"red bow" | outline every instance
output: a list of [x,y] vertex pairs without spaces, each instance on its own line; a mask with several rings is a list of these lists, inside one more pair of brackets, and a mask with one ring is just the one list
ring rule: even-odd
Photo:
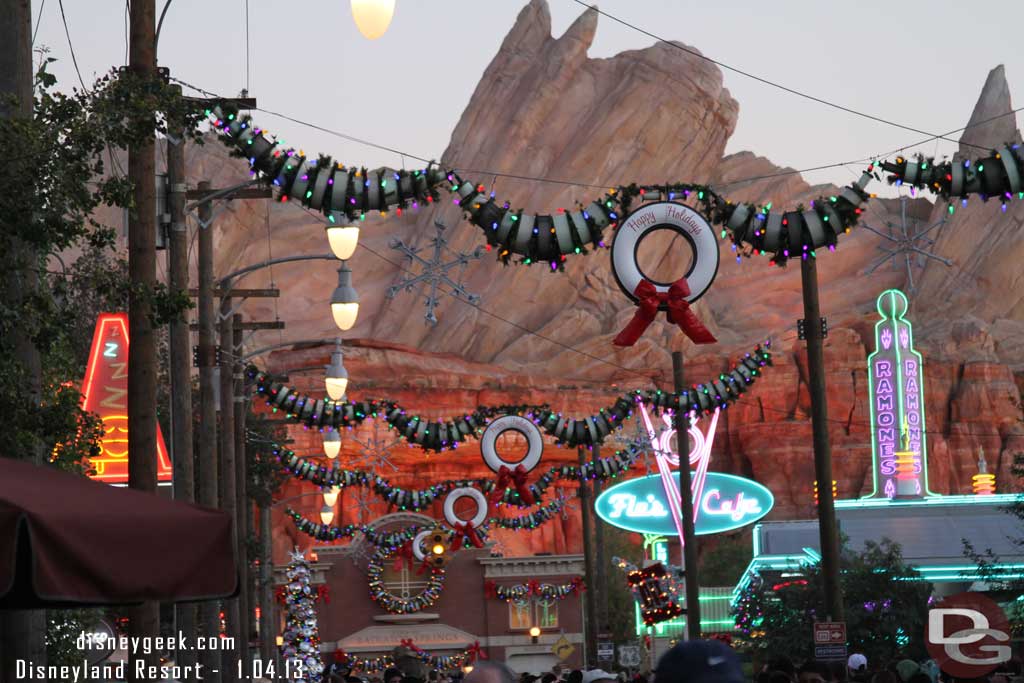
[[348,660],[348,656],[346,652],[341,648],[337,648],[333,654],[334,661],[340,664],[344,663]]
[[524,468],[522,464],[518,464],[513,470],[504,465],[499,468],[497,481],[495,486],[490,495],[490,499],[493,504],[500,501],[505,491],[510,484],[514,484],[516,491],[525,505],[534,505],[534,497],[527,484],[528,471]]
[[416,573],[417,576],[424,574],[428,569],[432,569],[432,565],[431,565],[427,556],[426,555],[417,570]]
[[451,548],[453,552],[460,550],[465,542],[467,546],[470,544],[477,548],[483,547],[483,543],[477,534],[474,526],[467,522],[463,523],[455,524],[454,529],[455,533],[452,541]]
[[317,587],[317,598],[321,600],[326,604],[330,604],[330,593],[328,585],[321,585]]
[[577,595],[582,592],[586,590],[584,579],[581,577],[575,577],[571,582],[571,590]]
[[474,641],[474,643],[465,651],[468,656],[468,662],[472,663],[478,659],[483,660],[489,659],[487,653],[481,649],[479,641]]
[[275,592],[275,597],[277,601],[281,604],[286,604],[286,592],[284,587],[278,587]]
[[399,547],[394,558],[393,571],[400,573],[407,564],[411,568],[413,561],[412,541],[409,541]]
[[490,599],[497,599],[498,597],[497,584],[491,580],[484,581],[485,598]]
[[528,594],[539,595],[541,588],[540,583],[535,579],[531,579],[527,584],[527,588]]
[[672,284],[667,292],[659,293],[654,284],[646,280],[642,280],[633,291],[638,300],[638,310],[628,324],[613,340],[615,346],[633,346],[656,316],[660,306],[667,303],[667,321],[676,324],[695,344],[709,344],[717,341],[690,309],[690,305],[686,298],[691,293],[685,277]]

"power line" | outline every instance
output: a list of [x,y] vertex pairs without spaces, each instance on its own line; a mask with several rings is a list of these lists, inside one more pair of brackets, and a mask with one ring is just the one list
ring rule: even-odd
[[89,90],[85,84],[84,80],[80,71],[70,34],[63,4],[63,0],[58,0],[60,11],[65,32],[68,43],[69,49],[72,59],[73,65],[83,90],[87,91]]
[[[704,55],[698,51],[668,40],[586,3],[582,0],[573,1],[609,19],[660,42],[691,55],[714,64],[719,67],[788,93],[850,114],[909,131],[929,135],[933,135],[926,131],[892,121],[876,115],[870,114],[818,97],[729,65]],[[986,148],[968,143],[961,143],[970,146],[987,150]],[[934,135],[931,139],[938,138],[947,139],[941,135]],[[953,139],[949,142],[958,142]]]
[[34,46],[39,29],[41,25],[42,18],[46,0],[42,0],[39,10],[36,26],[33,32],[32,37],[32,45]]

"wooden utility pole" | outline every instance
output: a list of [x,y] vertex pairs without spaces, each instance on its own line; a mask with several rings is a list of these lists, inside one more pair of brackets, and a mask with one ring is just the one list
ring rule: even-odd
[[[232,299],[224,296],[221,300],[219,319],[220,344],[219,381],[220,388],[219,475],[221,509],[232,517],[232,545],[237,548],[239,536],[238,530],[237,489],[235,466],[234,390],[232,348],[234,335],[231,309]],[[235,597],[224,600],[222,608],[225,614],[226,631],[237,647],[241,641],[239,629],[239,599]],[[233,681],[236,670],[234,663],[239,653],[228,650],[223,653],[226,669],[223,673],[223,681]]]
[[[197,356],[199,369],[200,405],[199,459],[199,504],[212,508],[218,507],[218,467],[216,453],[217,428],[215,395],[214,391],[216,354],[214,338],[215,318],[213,291],[213,280],[212,207],[209,201],[198,205],[199,228],[197,240],[198,280],[198,318],[199,322]],[[200,623],[204,637],[218,637],[220,633],[219,606],[218,601],[204,601],[200,607]],[[214,650],[203,650],[200,656],[208,680],[221,681],[221,676],[213,671],[223,669],[220,653]],[[198,186],[201,191],[209,192],[211,187],[209,181],[201,181]]]
[[[0,0],[0,117],[30,119],[33,114],[33,83],[31,7],[30,0]],[[46,649],[45,644],[46,610],[0,610],[0,681],[16,680],[16,661],[26,660],[46,665]],[[6,253],[0,253],[0,269],[3,273],[3,295],[12,308],[33,297],[38,287],[37,255],[30,245],[12,237]],[[14,324],[10,343],[14,350],[14,358],[24,371],[26,380],[23,399],[37,404],[41,397],[42,378],[41,357],[29,331]],[[46,452],[38,448],[34,453],[25,454],[38,464],[44,464]],[[34,198],[26,197],[25,215],[31,215]],[[15,98],[13,105],[8,104],[7,95]]]
[[[151,492],[156,490],[157,419],[156,414],[157,368],[156,337],[152,322],[151,296],[156,284],[156,182],[154,125],[143,140],[130,143],[128,151],[128,175],[133,188],[133,206],[128,223],[129,276],[131,287],[129,291],[129,344],[127,401],[128,407],[128,476],[130,488]],[[155,0],[134,0],[130,7],[130,32],[129,69],[135,77],[147,82],[156,76],[155,39]],[[129,610],[129,635],[141,639],[159,636],[159,603],[148,602]],[[160,663],[157,653],[147,655],[133,651],[129,655],[130,679],[134,680],[135,661],[144,659],[149,666]],[[148,112],[146,117],[155,120],[155,112]]]
[[801,275],[804,311],[804,332],[807,346],[809,391],[810,395],[815,469],[815,476],[819,484],[818,498],[819,540],[821,549],[825,599],[828,620],[843,620],[843,604],[839,578],[839,544],[833,495],[830,483],[833,479],[831,457],[823,349],[824,324],[820,312],[816,260],[805,256],[801,261]]
[[[608,607],[607,580],[607,558],[605,552],[604,522],[599,518],[592,518],[594,527],[594,545],[596,564],[596,599],[598,603],[596,607],[598,634],[608,634],[610,630]],[[600,478],[594,478],[593,483],[593,498],[595,502],[602,492],[603,486]],[[596,467],[600,457],[600,446],[595,444],[593,448],[593,461]]]
[[[187,319],[180,317],[170,322],[168,339],[170,362],[171,449],[173,468],[174,499],[189,503],[195,502],[195,492],[193,446],[193,408],[192,401],[190,333]],[[167,142],[167,167],[170,226],[168,238],[168,271],[169,287],[172,292],[187,292],[189,288],[188,257],[189,245],[185,210],[186,193],[185,144],[183,129],[180,122],[169,122]],[[196,630],[196,607],[194,603],[176,604],[176,630],[181,632],[188,642],[195,642]],[[185,666],[195,664],[196,651],[187,648],[176,654],[176,663]]]
[[[688,639],[695,640],[701,637],[697,546],[694,523],[693,502],[688,451],[688,417],[683,410],[676,410],[674,416],[679,460],[681,507],[683,530],[683,556],[685,575],[687,634]],[[683,356],[681,351],[674,351],[672,355],[674,391],[678,396],[685,390]]]
[[597,641],[597,618],[595,602],[595,573],[592,534],[591,497],[587,480],[582,475],[582,469],[585,463],[585,453],[583,447],[578,447],[578,462],[581,472],[578,494],[581,509],[586,590],[584,594],[585,614],[585,630],[584,665],[589,666],[595,666],[597,661],[596,647]]
[[259,591],[260,619],[259,623],[261,660],[265,663],[276,661],[276,635],[278,624],[274,594],[272,532],[272,516],[269,500],[260,502],[259,509],[260,543],[259,574]]
[[238,542],[236,547],[240,574],[240,579],[243,583],[239,593],[239,628],[241,636],[240,651],[243,661],[249,661],[249,641],[251,634],[252,612],[250,563],[248,553],[248,541],[252,524],[252,508],[248,494],[247,477],[247,462],[245,441],[246,415],[246,400],[244,394],[243,367],[240,359],[243,343],[242,318],[241,314],[233,314],[233,335],[231,349],[233,389],[235,474],[236,490]]

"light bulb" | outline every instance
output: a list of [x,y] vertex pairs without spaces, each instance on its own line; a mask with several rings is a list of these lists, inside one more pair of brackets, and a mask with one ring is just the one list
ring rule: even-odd
[[334,516],[334,512],[333,508],[325,504],[320,511],[320,517],[323,524],[328,525],[333,521]]
[[335,322],[340,330],[346,331],[352,328],[355,324],[359,308],[359,296],[352,284],[352,272],[343,261],[338,270],[338,285],[332,294],[331,301],[332,314]]
[[436,555],[442,555],[445,553],[445,549],[444,545],[440,544],[435,544],[432,548],[432,553]]
[[338,401],[345,396],[348,383],[348,377],[327,377],[325,380],[325,384],[326,390],[330,398],[335,401]]
[[361,34],[370,41],[381,37],[387,30],[392,20],[395,7],[395,0],[351,0],[351,9],[354,20]]
[[330,459],[335,459],[340,452],[341,444],[341,438],[339,432],[333,429],[329,429],[324,433],[323,442],[323,447],[325,455]]
[[341,260],[348,260],[354,253],[357,246],[360,230],[358,226],[354,224],[342,226],[341,225],[329,224],[326,229],[327,236],[331,250],[335,257]]
[[344,397],[348,384],[348,373],[343,362],[343,353],[341,347],[341,340],[337,338],[335,350],[331,353],[331,363],[325,367],[325,388],[332,401],[339,401]]
[[334,486],[323,493],[323,499],[325,506],[333,507],[336,503],[340,492],[340,487]]

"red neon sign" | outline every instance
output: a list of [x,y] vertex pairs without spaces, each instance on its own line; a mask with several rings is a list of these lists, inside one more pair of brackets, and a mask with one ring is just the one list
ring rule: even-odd
[[[101,454],[89,460],[96,472],[91,478],[110,484],[126,484],[128,480],[128,421],[127,414],[128,340],[128,322],[126,313],[103,313],[98,317],[83,386],[83,409],[99,415],[104,424],[105,434],[101,442]],[[172,481],[172,468],[159,424],[157,428],[157,481],[168,482]]]

